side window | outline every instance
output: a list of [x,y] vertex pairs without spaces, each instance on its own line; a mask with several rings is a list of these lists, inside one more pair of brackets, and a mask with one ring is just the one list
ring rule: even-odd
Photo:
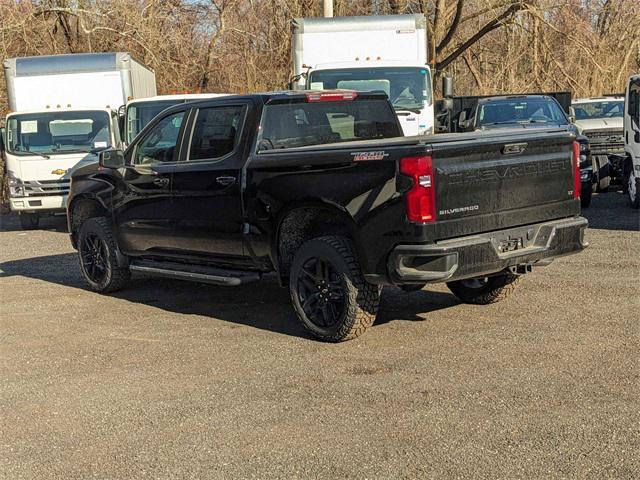
[[179,112],[162,119],[138,144],[135,149],[133,163],[139,165],[148,165],[157,163],[172,162],[177,160],[177,151],[176,147],[185,112]]
[[195,121],[190,146],[188,160],[192,161],[221,158],[233,151],[236,144],[244,116],[245,106],[225,106],[206,108],[201,108],[198,112]]

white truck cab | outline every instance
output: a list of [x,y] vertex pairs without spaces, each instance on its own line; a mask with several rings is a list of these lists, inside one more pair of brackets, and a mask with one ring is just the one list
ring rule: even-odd
[[117,121],[117,113],[112,109],[82,109],[66,108],[66,109],[43,111],[27,111],[9,114],[6,120],[6,140],[5,151],[9,184],[10,206],[12,211],[19,213],[24,228],[37,228],[40,214],[62,212],[65,208],[70,185],[70,178],[73,170],[89,163],[98,161],[97,154],[100,150],[121,145]]
[[123,140],[126,145],[130,144],[140,131],[156,116],[164,110],[172,106],[182,103],[207,99],[222,96],[227,94],[204,93],[193,94],[159,95],[151,97],[135,99],[127,102],[126,109],[124,113],[124,127]]
[[313,90],[344,89],[360,91],[384,91],[393,105],[405,135],[421,135],[434,133],[434,109],[431,71],[427,63],[427,50],[426,19],[423,14],[407,15],[366,16],[319,18],[298,18],[293,21],[293,77],[292,88]]
[[121,148],[117,109],[129,99],[156,94],[155,73],[136,61],[128,53],[115,52],[109,53],[57,55],[6,59],[4,66],[10,112],[6,118],[6,141],[5,150],[11,210],[19,213],[23,228],[37,228],[41,214],[64,213],[72,171],[88,163],[97,161],[99,151],[110,147]]
[[624,121],[624,148],[626,157],[625,161],[624,176],[624,188],[627,192],[630,205],[634,208],[640,208],[640,74],[630,77],[627,86],[625,96]]

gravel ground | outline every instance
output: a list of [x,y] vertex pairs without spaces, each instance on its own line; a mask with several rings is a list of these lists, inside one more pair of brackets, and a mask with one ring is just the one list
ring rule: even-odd
[[108,297],[85,290],[61,219],[46,220],[41,231],[21,232],[14,216],[0,217],[0,477],[8,479],[255,478],[640,478],[640,343],[640,218],[617,192],[596,196],[585,214],[591,221],[587,251],[560,260],[524,278],[515,294],[502,303],[483,307],[462,305],[441,285],[409,295],[391,287],[385,290],[378,321],[362,338],[335,346],[310,340],[296,322],[286,292],[270,277],[255,285],[232,289],[136,276],[128,290]]

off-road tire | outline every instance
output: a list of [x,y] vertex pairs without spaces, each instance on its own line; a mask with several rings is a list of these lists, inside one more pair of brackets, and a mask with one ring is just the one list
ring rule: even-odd
[[37,213],[26,213],[19,213],[20,223],[23,230],[33,230],[39,228],[40,215]]
[[[86,220],[80,226],[77,245],[78,249],[80,268],[83,278],[91,290],[102,293],[110,293],[122,289],[126,284],[130,278],[131,274],[128,266],[118,266],[117,253],[118,249],[116,240],[108,221],[105,217],[94,217]],[[104,243],[104,250],[106,255],[105,262],[105,271],[104,278],[98,281],[92,279],[86,268],[83,259],[83,246],[88,236],[94,237]]]
[[[344,237],[332,235],[312,239],[303,244],[295,254],[291,269],[289,282],[292,302],[297,315],[304,327],[314,336],[321,340],[331,342],[338,342],[353,339],[364,333],[367,328],[373,324],[378,310],[381,287],[366,282],[364,278],[351,241]],[[340,283],[343,297],[342,312],[334,324],[327,327],[319,325],[313,321],[303,308],[302,291],[299,286],[303,274],[303,266],[316,259],[320,259],[331,266]]]
[[519,281],[520,276],[509,273],[504,273],[487,278],[485,285],[478,288],[473,288],[468,285],[469,282],[464,280],[451,282],[447,282],[447,286],[454,295],[464,303],[483,305],[494,303],[505,299],[514,291]]

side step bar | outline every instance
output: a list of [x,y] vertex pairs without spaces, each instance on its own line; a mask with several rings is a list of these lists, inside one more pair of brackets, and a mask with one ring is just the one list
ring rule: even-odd
[[260,280],[261,276],[259,272],[227,270],[209,267],[193,266],[178,264],[169,264],[165,262],[132,261],[130,265],[131,271],[143,273],[155,276],[212,284],[222,286],[238,286]]

